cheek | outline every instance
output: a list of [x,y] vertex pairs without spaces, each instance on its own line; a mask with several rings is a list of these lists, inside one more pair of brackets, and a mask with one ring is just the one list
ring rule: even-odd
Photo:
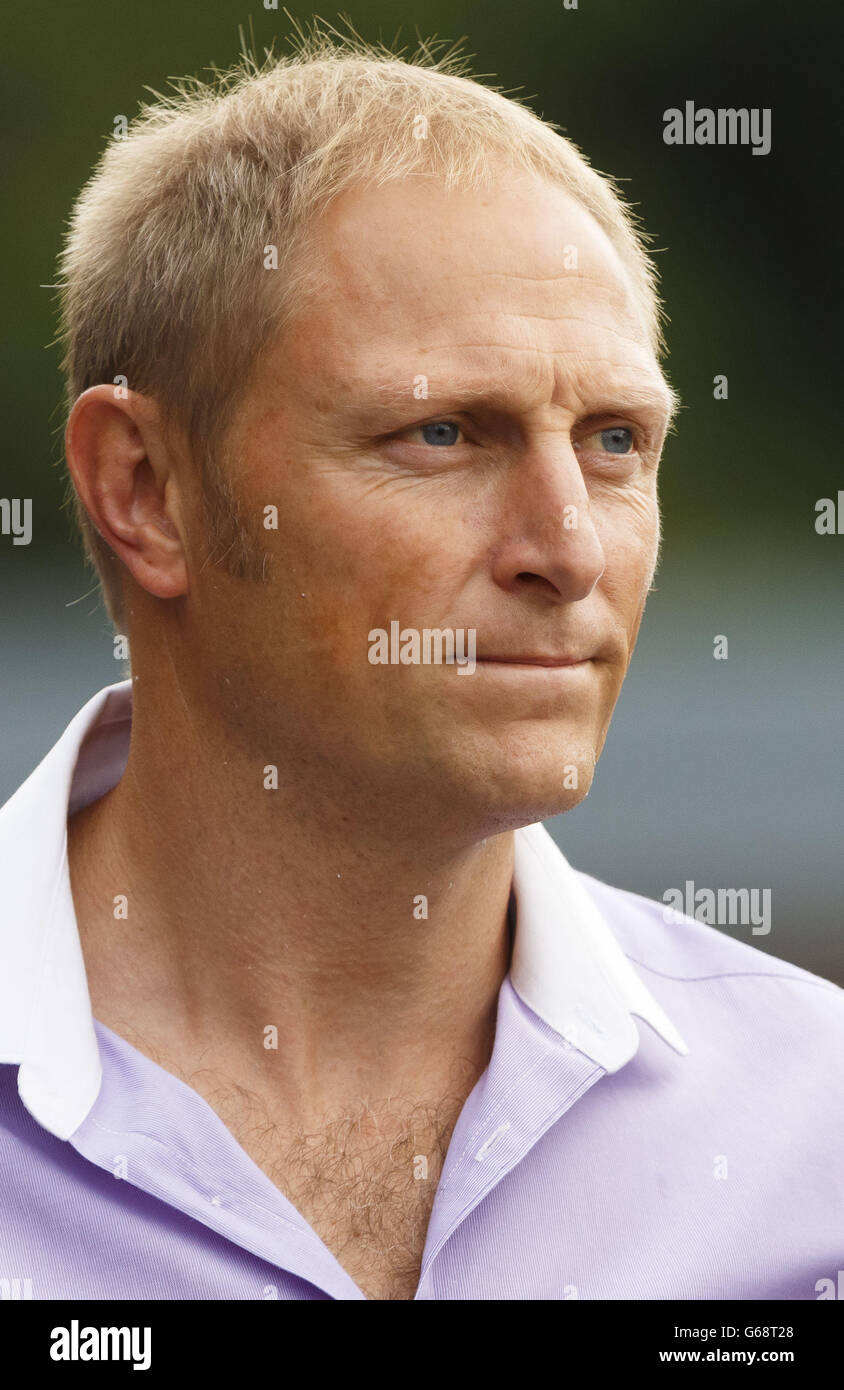
[[377,720],[377,705],[388,691],[373,688],[382,673],[369,662],[370,632],[396,621],[408,627],[450,626],[455,591],[459,591],[462,571],[458,568],[461,549],[427,509],[420,509],[409,496],[388,498],[338,496],[338,487],[314,493],[296,510],[279,506],[279,530],[267,533],[265,545],[272,557],[267,585],[239,587],[237,602],[243,618],[236,641],[263,655],[259,664],[272,672],[276,688],[286,691],[285,700],[296,701],[296,690],[307,691],[309,700],[322,709],[324,688],[328,705],[334,700],[341,680],[347,704],[366,707]]
[[620,586],[628,591],[632,597],[649,588],[658,555],[660,535],[660,520],[658,502],[654,486],[646,491],[633,491],[618,499],[605,514],[600,525],[600,536],[607,559],[607,571],[616,575]]
[[308,499],[285,529],[280,518],[277,551],[302,579],[301,588],[338,616],[337,627],[382,624],[384,620],[395,619],[411,623],[423,608],[435,618],[444,606],[450,607],[465,570],[467,549],[464,518],[458,502],[416,481],[355,478],[336,473],[317,478]]
[[654,575],[659,550],[660,530],[659,510],[656,497],[637,494],[615,510],[600,532],[606,558],[606,568],[598,586],[626,648],[628,661],[636,640]]

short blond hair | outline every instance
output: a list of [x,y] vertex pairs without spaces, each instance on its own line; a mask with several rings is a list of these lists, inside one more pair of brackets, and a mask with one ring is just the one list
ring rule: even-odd
[[[296,257],[309,224],[346,188],[424,173],[437,174],[448,187],[489,187],[502,167],[541,175],[563,186],[602,226],[627,269],[655,356],[663,353],[662,318],[655,273],[638,220],[610,178],[595,171],[555,124],[542,119],[513,97],[472,77],[459,50],[424,42],[411,59],[314,21],[307,31],[298,26],[289,55],[246,56],[226,72],[214,71],[211,80],[185,79],[144,107],[123,136],[112,137],[74,207],[61,260],[61,312],[69,406],[89,386],[120,380],[157,400],[166,422],[183,430],[201,471],[212,555],[231,572],[248,575],[254,559],[246,530],[237,514],[236,489],[216,464],[215,452],[260,351],[282,332],[307,279],[307,256]],[[119,561],[94,526],[70,483],[68,493],[89,559],[98,572],[107,609],[118,628],[125,620]],[[277,247],[278,274],[267,275],[263,262],[267,246]]]

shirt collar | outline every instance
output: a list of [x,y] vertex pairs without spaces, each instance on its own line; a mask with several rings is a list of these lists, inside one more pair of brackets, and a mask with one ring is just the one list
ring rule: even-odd
[[527,1005],[569,1043],[611,1073],[620,1069],[637,1051],[639,1039],[633,1016],[643,1020],[678,1053],[687,1055],[687,1045],[624,954],[605,919],[575,871],[542,824],[534,824],[515,832],[513,887],[517,904],[517,925],[510,976],[513,987]]
[[[119,781],[128,757],[131,722],[131,680],[103,688],[85,704],[38,767],[0,811],[0,882],[4,896],[0,936],[0,1062],[19,1064],[18,1090],[33,1117],[58,1138],[69,1138],[90,1112],[100,1088],[102,1071],[69,879],[66,826],[69,815],[101,796]],[[523,1002],[568,1042],[608,1071],[616,1071],[635,1054],[639,1041],[633,1015],[645,1020],[676,1052],[687,1052],[684,1042],[633,969],[577,875],[541,824],[516,830],[513,888],[518,911],[510,980]]]

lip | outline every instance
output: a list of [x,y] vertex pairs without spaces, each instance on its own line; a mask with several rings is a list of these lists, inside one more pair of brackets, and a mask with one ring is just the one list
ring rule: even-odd
[[486,664],[506,666],[554,669],[579,667],[586,666],[591,661],[592,657],[585,657],[538,655],[494,656],[476,656],[476,665]]

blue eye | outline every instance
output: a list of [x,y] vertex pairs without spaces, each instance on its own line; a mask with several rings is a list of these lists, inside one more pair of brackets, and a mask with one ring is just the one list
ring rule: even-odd
[[421,426],[420,429],[426,444],[437,446],[447,446],[457,443],[460,432],[459,426],[449,421],[439,421]]
[[600,432],[601,446],[605,452],[615,454],[627,454],[632,450],[634,441],[633,431],[626,427],[611,427]]

